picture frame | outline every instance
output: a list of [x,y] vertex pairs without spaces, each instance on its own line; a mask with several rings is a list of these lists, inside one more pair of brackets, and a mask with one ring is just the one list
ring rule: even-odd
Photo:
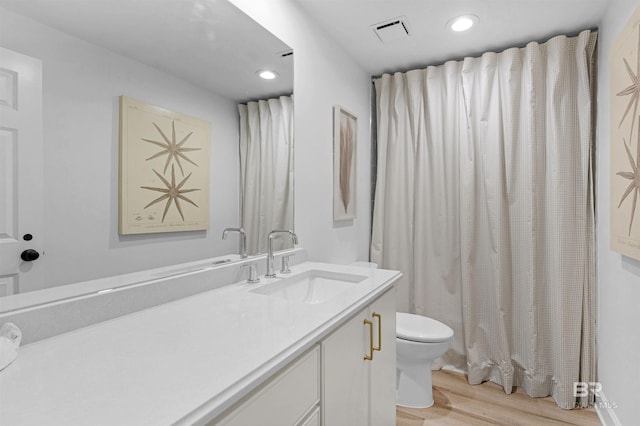
[[610,60],[610,127],[611,135],[610,206],[611,220],[610,227],[611,249],[624,255],[640,260],[640,187],[640,118],[638,114],[639,92],[637,77],[640,72],[640,7],[638,7],[628,21],[612,46]]
[[119,231],[120,235],[205,230],[209,227],[210,122],[142,102],[122,95],[120,99],[119,158]]
[[357,116],[345,108],[336,104],[333,109],[333,128],[334,132],[333,139],[333,220],[337,221],[352,220],[356,218],[356,201],[357,189],[356,185],[357,131]]

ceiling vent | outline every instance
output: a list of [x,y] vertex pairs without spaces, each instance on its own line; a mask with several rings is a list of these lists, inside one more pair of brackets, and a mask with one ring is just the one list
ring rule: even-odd
[[405,38],[411,35],[409,25],[406,17],[402,16],[385,21],[371,26],[371,27],[379,39],[384,43],[390,42]]

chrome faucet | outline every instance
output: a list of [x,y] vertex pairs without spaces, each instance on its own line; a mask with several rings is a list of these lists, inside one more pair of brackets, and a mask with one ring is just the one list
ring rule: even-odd
[[222,238],[224,240],[225,240],[227,236],[228,232],[238,232],[240,235],[240,255],[242,259],[247,258],[246,247],[246,234],[243,228],[227,228],[223,231]]
[[267,266],[267,271],[265,275],[266,278],[271,278],[276,277],[276,274],[274,268],[273,241],[273,238],[279,234],[289,234],[291,237],[294,245],[298,244],[297,235],[293,231],[287,230],[274,230],[269,233],[268,238],[268,243]]

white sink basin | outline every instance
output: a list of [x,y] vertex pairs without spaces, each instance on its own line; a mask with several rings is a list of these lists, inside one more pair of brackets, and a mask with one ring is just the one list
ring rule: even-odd
[[321,270],[309,270],[291,277],[283,279],[280,281],[267,284],[253,290],[251,292],[294,302],[309,304],[317,304],[325,302],[351,288],[355,285],[367,279],[367,276],[329,271]]

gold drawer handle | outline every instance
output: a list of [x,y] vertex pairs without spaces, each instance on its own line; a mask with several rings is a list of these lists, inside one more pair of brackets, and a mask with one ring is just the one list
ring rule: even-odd
[[378,346],[373,348],[374,351],[381,351],[382,341],[382,332],[381,334],[382,322],[381,315],[375,312],[371,316],[378,319]]
[[369,326],[369,355],[364,355],[364,360],[373,360],[373,350],[374,352],[373,343],[373,322],[367,319],[364,319],[364,324]]

